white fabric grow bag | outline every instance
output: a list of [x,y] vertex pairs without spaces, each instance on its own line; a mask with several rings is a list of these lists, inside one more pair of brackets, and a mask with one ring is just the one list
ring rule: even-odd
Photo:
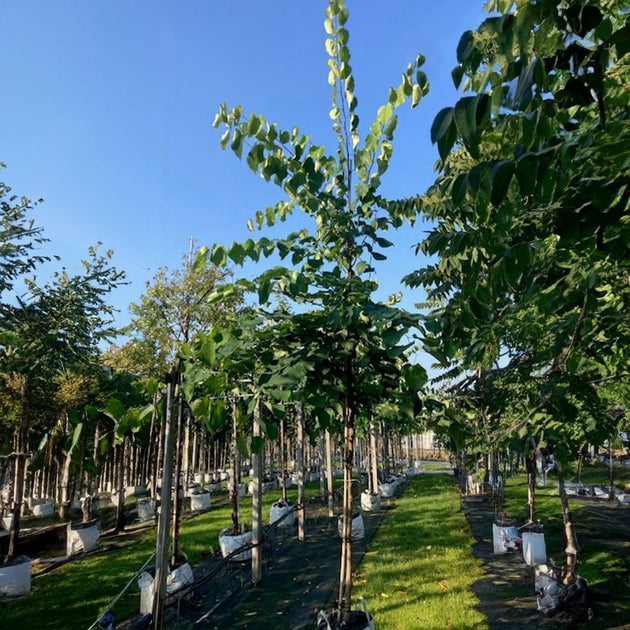
[[521,542],[521,539],[515,526],[501,526],[493,523],[493,545],[494,553],[503,554],[510,551],[514,551]]
[[192,569],[189,563],[184,563],[169,573],[166,582],[166,590],[168,594],[175,592],[188,584],[192,583],[194,579]]
[[9,531],[12,529],[14,518],[14,513],[10,513],[2,517],[2,524],[3,528]]
[[137,499],[137,520],[140,522],[144,522],[153,518],[155,514],[155,500],[149,497],[145,497]]
[[140,614],[144,615],[152,613],[154,594],[155,591],[154,586],[154,579],[149,572],[143,571],[138,580],[138,584],[140,591]]
[[547,558],[545,540],[543,533],[527,532],[523,532],[522,537],[522,548],[523,558],[526,563],[531,566],[542,565],[547,562]]
[[[353,517],[351,527],[351,540],[358,540],[363,539],[365,534],[364,523],[363,518],[361,512]],[[343,518],[341,514],[338,518],[338,533],[340,537],[343,537]]]
[[66,553],[68,556],[92,550],[97,546],[100,534],[97,522],[96,521],[86,526],[80,524],[74,527],[68,523],[67,530]]
[[192,494],[190,498],[191,502],[191,511],[200,511],[209,509],[211,505],[210,492],[202,492],[204,493]]
[[381,505],[381,498],[379,494],[372,494],[367,490],[361,494],[361,509],[365,511],[372,511],[380,509]]
[[0,565],[0,599],[22,596],[30,592],[31,582],[31,566],[30,559],[25,556],[20,556],[15,563],[4,565]]
[[33,500],[31,507],[32,512],[35,517],[42,517],[49,516],[53,515],[54,511],[54,501],[51,499],[43,499],[41,500]]
[[[286,526],[291,526],[295,523],[296,513],[292,504],[280,500],[272,504],[270,511],[270,525],[280,520],[278,527]],[[280,521],[284,516],[287,515],[284,519]]]
[[394,483],[387,482],[379,484],[380,495],[385,498],[389,498],[394,496],[395,491],[396,487]]
[[[251,530],[237,535],[233,535],[228,532],[228,530],[223,530],[219,536],[219,543],[222,554],[224,558],[228,556],[233,552],[246,545],[251,544],[253,534]],[[251,548],[247,548],[241,552],[234,555],[231,559],[233,561],[243,561],[250,560],[252,555]]]

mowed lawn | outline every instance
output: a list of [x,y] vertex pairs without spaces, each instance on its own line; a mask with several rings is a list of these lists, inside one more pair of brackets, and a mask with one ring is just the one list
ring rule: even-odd
[[413,478],[405,492],[384,520],[358,570],[354,592],[355,601],[360,595],[364,598],[379,630],[398,630],[410,628],[436,629],[445,628],[468,630],[487,628],[486,617],[474,608],[478,602],[471,589],[474,582],[483,576],[480,562],[473,557],[471,551],[473,540],[464,514],[460,507],[460,496],[453,483],[452,477],[445,474],[422,474]]

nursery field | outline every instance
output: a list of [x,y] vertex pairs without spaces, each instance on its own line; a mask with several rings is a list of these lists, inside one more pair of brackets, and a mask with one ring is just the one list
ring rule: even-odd
[[[382,510],[366,515],[366,538],[354,545],[355,584],[353,600],[363,597],[378,629],[445,628],[502,630],[528,628],[626,628],[630,613],[630,508],[587,497],[574,497],[571,502],[581,548],[577,571],[590,582],[594,618],[580,622],[564,617],[547,618],[537,611],[533,587],[533,571],[518,554],[494,555],[491,528],[497,511],[486,498],[470,500],[461,497],[451,475],[438,473],[413,476],[399,497],[387,501]],[[324,504],[312,500],[307,506],[306,541],[288,540],[258,587],[245,588],[225,607],[209,618],[205,628],[316,628],[316,611],[331,604],[336,596],[340,548],[335,519],[329,519]],[[24,619],[29,619],[29,627],[72,630],[89,627],[152,552],[155,546],[154,527],[145,527],[102,539],[99,550],[56,568],[45,562],[35,564],[32,591],[28,597],[0,604],[0,629],[10,630],[24,627]],[[205,562],[216,549],[218,532],[230,521],[226,496],[213,496],[213,509],[182,522],[181,546],[193,565]],[[546,487],[537,489],[537,513],[543,524],[549,556],[562,558],[562,524],[556,485],[552,478]],[[526,486],[524,477],[516,476],[507,480],[504,513],[522,523],[526,513]],[[118,623],[130,618],[138,609],[139,591],[135,583],[113,608]],[[265,512],[279,495],[279,491],[264,494]],[[317,495],[317,483],[309,485],[308,496]],[[243,500],[243,512],[248,509],[249,499]]]

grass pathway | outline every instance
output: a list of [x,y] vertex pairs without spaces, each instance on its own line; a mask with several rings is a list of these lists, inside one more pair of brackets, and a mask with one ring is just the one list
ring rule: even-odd
[[460,498],[454,487],[452,477],[445,474],[420,474],[411,481],[402,498],[397,501],[395,507],[385,518],[358,570],[355,586],[355,596],[363,596],[379,630],[400,630],[418,628],[427,630],[449,628],[467,630],[488,628],[485,616],[476,609],[478,601],[472,592],[473,583],[483,577],[482,564],[471,555],[472,537],[464,514],[460,507]]

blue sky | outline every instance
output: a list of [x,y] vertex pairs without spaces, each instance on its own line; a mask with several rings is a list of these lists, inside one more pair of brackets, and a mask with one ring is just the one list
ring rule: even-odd
[[[160,266],[178,268],[193,236],[197,245],[227,244],[250,237],[245,224],[255,211],[283,198],[280,189],[256,177],[243,162],[218,147],[220,134],[211,124],[220,102],[238,105],[288,129],[296,126],[333,152],[323,24],[324,0],[242,0],[235,4],[210,0],[0,0],[0,13],[3,96],[0,107],[2,177],[16,194],[45,200],[35,214],[37,224],[43,226],[52,252],[60,255],[69,272],[78,272],[89,247],[99,241],[114,252],[114,265],[126,271],[130,283],[110,297],[120,310],[119,323],[127,322],[127,304],[138,299]],[[415,110],[401,111],[391,168],[383,180],[383,194],[398,198],[423,192],[433,179],[437,149],[430,144],[429,130],[435,114],[458,98],[450,77],[460,33],[478,25],[485,16],[481,0],[348,0],[350,41],[362,132],[366,132],[378,106],[385,102],[389,86],[398,84],[401,73],[420,51],[425,57],[431,93]],[[400,290],[399,277],[423,264],[412,251],[423,229],[418,226],[395,235],[396,247],[378,274],[383,296]],[[409,308],[423,296],[408,292],[404,304]]]

